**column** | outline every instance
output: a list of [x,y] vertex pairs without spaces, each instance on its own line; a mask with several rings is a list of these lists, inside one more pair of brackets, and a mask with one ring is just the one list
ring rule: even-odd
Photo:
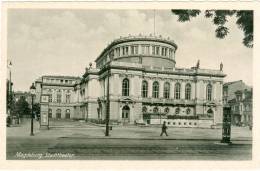
[[180,94],[181,99],[185,99],[185,87],[186,83],[187,82],[183,81],[181,83],[181,96]]
[[217,90],[218,82],[214,82],[216,83],[213,83],[213,92],[212,90],[213,96],[213,100],[217,100]]
[[218,100],[223,104],[222,99],[223,101],[222,97],[223,99],[223,84],[224,83],[220,82],[219,87],[220,91],[220,95]]
[[142,80],[139,76],[135,76],[135,95],[136,97],[140,97],[141,96],[141,92]]
[[135,83],[134,78],[134,77],[131,76],[128,78],[130,83],[130,87],[128,88],[130,88],[129,92],[130,90],[129,94],[130,96],[134,96],[134,90],[135,92],[134,85],[134,81]]
[[117,89],[119,96],[122,96],[122,79],[123,81],[122,77],[119,77],[118,80],[117,85],[118,83],[118,91]]
[[148,97],[152,97],[152,87],[153,81],[154,80],[150,79],[148,81]]
[[197,80],[196,84],[196,88],[197,98],[198,100],[202,100],[205,99],[204,96],[204,83],[202,81],[198,80]]
[[114,86],[114,81],[115,83],[114,79],[115,75],[114,74],[110,74],[110,81],[109,79],[110,83],[110,93],[111,95],[115,95]]
[[163,80],[159,80],[159,98],[163,98],[164,85],[164,81]]
[[114,94],[115,95],[119,96],[120,94],[119,84],[120,82],[119,75],[118,74],[114,74],[114,80],[115,84],[113,85],[114,91],[113,90]]
[[170,99],[174,99],[174,93],[175,81],[171,81],[170,84]]
[[196,96],[196,91],[195,93],[196,89],[196,85],[195,84],[197,83],[193,82],[191,84],[191,99],[195,99],[196,98],[195,94]]

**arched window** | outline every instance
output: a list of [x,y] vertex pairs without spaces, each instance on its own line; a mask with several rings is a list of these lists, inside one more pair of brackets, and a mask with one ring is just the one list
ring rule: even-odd
[[185,98],[186,100],[190,100],[191,98],[191,85],[190,84],[186,84],[185,89]]
[[153,112],[154,113],[158,113],[159,110],[158,107],[154,107]]
[[207,116],[210,118],[212,118],[214,113],[212,109],[211,108],[207,110]]
[[168,99],[170,95],[170,85],[167,81],[164,85],[164,98]]
[[142,109],[142,112],[145,113],[147,112],[147,107],[145,105]]
[[159,98],[159,84],[156,80],[153,84],[153,95],[152,93],[153,98]]
[[129,96],[129,80],[126,78],[125,78],[122,83],[122,96]]
[[60,119],[61,117],[61,109],[57,109],[56,112],[56,118]]
[[122,110],[122,118],[125,119],[129,119],[130,110],[129,105],[128,107],[127,105],[123,107]]
[[66,119],[70,119],[70,109],[66,109],[65,119],[66,117]]
[[213,100],[212,99],[212,85],[210,84],[208,84],[206,90],[206,99],[209,101]]
[[148,93],[148,85],[147,81],[143,81],[142,84],[142,91],[141,89],[142,93],[141,91],[142,97],[146,98]]
[[175,99],[180,99],[180,93],[181,87],[180,83],[176,83],[175,86]]
[[169,113],[169,108],[167,106],[164,110],[165,113]]
[[61,99],[62,95],[61,95],[60,91],[58,91],[57,96],[57,103],[61,103]]
[[191,113],[191,109],[189,107],[188,109],[187,107],[186,112],[187,115]]
[[50,109],[49,108],[48,113],[49,118],[52,118],[52,109]]
[[180,108],[179,107],[175,109],[175,114],[179,114],[180,112]]

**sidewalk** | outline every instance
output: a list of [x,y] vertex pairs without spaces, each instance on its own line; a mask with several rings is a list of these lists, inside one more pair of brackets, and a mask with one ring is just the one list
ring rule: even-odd
[[[167,131],[169,135],[167,138],[164,134],[161,138],[160,136],[161,128],[157,127],[151,127],[129,126],[114,126],[110,132],[110,136],[105,138],[105,127],[102,127],[77,121],[69,122],[64,122],[58,123],[54,126],[50,127],[50,130],[39,130],[39,122],[34,122],[34,132],[35,136],[30,136],[30,122],[25,121],[18,127],[13,127],[7,128],[7,137],[14,137],[43,138],[84,138],[103,139],[107,138],[118,139],[138,139],[142,140],[151,139],[176,140],[174,139],[183,140],[212,140],[217,141],[221,140],[222,136],[222,129],[211,129],[189,128],[169,128]],[[252,141],[252,131],[249,130],[248,127],[232,127],[231,134],[231,140],[238,141]]]

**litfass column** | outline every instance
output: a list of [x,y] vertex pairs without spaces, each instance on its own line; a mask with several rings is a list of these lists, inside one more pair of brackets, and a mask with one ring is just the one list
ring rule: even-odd
[[40,129],[49,129],[49,118],[48,114],[49,108],[49,95],[45,94],[42,94],[41,96],[40,111]]

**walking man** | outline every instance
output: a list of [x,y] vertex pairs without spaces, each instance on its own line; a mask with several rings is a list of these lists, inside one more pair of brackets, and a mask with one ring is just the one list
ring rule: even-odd
[[167,127],[168,128],[166,125],[166,121],[164,121],[162,127],[162,131],[160,135],[161,136],[162,136],[164,132],[167,137],[168,135],[166,131]]

